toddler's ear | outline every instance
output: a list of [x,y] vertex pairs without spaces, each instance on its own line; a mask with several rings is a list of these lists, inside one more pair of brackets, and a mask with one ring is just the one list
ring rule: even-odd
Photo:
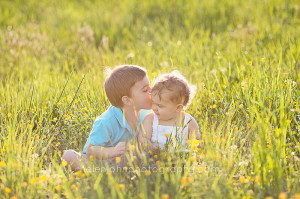
[[176,112],[181,112],[183,108],[183,105],[182,104],[178,104],[176,108]]

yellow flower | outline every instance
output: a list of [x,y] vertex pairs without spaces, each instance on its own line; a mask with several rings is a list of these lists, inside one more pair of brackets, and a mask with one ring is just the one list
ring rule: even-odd
[[264,56],[262,59],[261,57],[261,61],[264,62],[267,60]]
[[188,181],[189,183],[193,183],[194,181],[194,177],[190,176],[189,178],[188,176]]
[[118,184],[118,188],[120,189],[124,189],[125,187],[125,185],[123,184]]
[[248,61],[248,65],[252,65],[252,61]]
[[57,118],[53,118],[52,122],[53,120],[54,122],[57,121]]
[[201,165],[198,167],[198,171],[199,173],[204,171],[204,167],[205,166]]
[[286,120],[286,123],[289,124],[291,123],[291,120]]
[[273,197],[272,196],[269,196],[265,197],[265,199],[273,199]]
[[158,155],[154,155],[154,158],[157,159],[158,157]]
[[128,167],[123,167],[124,172],[125,171],[128,171]]
[[251,180],[251,176],[248,176],[247,179],[249,182]]
[[238,127],[234,127],[234,131],[237,132],[238,131]]
[[170,134],[165,134],[163,135],[167,138],[169,135]]
[[15,149],[18,149],[19,147],[18,143],[17,145],[16,143],[14,146]]
[[104,147],[101,147],[101,151],[105,150],[104,149]]
[[12,115],[13,114],[9,113],[6,115],[10,118]]
[[162,199],[169,199],[169,194],[163,194],[162,197]]
[[70,187],[72,187],[72,189],[77,190],[77,186],[74,184]]
[[5,167],[6,166],[5,162],[1,161],[0,163],[0,167]]
[[182,179],[181,177],[181,184],[183,185],[187,184],[188,181],[187,178],[183,177]]
[[3,154],[7,151],[5,149],[1,149],[1,151]]
[[[278,199],[287,199],[288,198],[288,194],[285,192],[281,192],[280,194],[279,192]],[[300,197],[299,196],[299,198],[300,198]]]
[[147,152],[150,154],[152,154],[152,151],[150,150]]
[[258,177],[255,178],[255,183],[259,183],[260,182],[260,178]]
[[247,127],[250,127],[252,125],[249,123],[247,123]]
[[269,118],[264,118],[264,121],[267,122],[269,121]]
[[4,147],[7,148],[8,146],[7,142],[6,144],[5,142]]
[[193,144],[197,144],[196,145],[200,143],[200,140],[195,140],[194,139]]
[[156,164],[159,165],[160,161],[156,161]]
[[300,199],[300,193],[295,193],[293,197],[295,199]]
[[219,158],[218,155],[214,155],[213,158],[215,160],[217,160]]
[[13,196],[9,199],[17,199],[17,197],[15,196]]
[[240,104],[239,107],[241,109],[245,106],[242,104]]
[[121,159],[120,157],[116,157],[115,159],[116,163],[118,163],[122,160]]
[[217,108],[217,105],[215,104],[211,107],[216,108]]
[[129,147],[131,151],[135,149],[135,146],[134,145],[130,145]]
[[60,142],[58,142],[57,141],[56,146],[59,146],[60,144]]
[[6,194],[10,194],[11,193],[11,189],[9,188],[5,188],[4,191]]
[[190,159],[191,162],[196,162],[197,160],[198,159],[194,156],[193,155]]
[[189,145],[193,142],[191,140],[187,140],[187,144]]
[[245,177],[241,176],[239,179],[241,183],[244,183],[245,181]]
[[59,106],[63,103],[57,103],[57,106]]
[[41,175],[41,180],[47,180],[47,178],[44,174],[42,177]]
[[215,141],[219,138],[218,137],[214,135],[213,138],[214,142]]
[[93,155],[90,155],[89,158],[91,160],[93,160]]
[[59,191],[60,190],[60,186],[55,186],[55,190]]
[[153,162],[154,161],[151,157],[149,160],[149,162]]
[[145,176],[146,174],[147,176],[151,174],[151,171],[150,170],[146,170],[145,172]]
[[47,110],[49,108],[46,106],[42,109]]
[[67,162],[65,161],[63,161],[62,164],[63,166],[67,166]]

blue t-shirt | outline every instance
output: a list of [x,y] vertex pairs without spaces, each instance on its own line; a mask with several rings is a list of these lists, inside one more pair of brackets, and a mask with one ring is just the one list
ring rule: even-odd
[[120,108],[115,107],[111,105],[104,113],[97,117],[95,121],[91,132],[82,152],[86,155],[86,150],[89,143],[93,145],[106,147],[110,147],[114,146],[118,143],[127,141],[135,138],[139,129],[140,125],[144,119],[147,114],[151,113],[151,110],[143,110],[145,109],[140,110],[138,120],[139,124],[137,129],[135,133],[132,132],[131,128],[128,124]]

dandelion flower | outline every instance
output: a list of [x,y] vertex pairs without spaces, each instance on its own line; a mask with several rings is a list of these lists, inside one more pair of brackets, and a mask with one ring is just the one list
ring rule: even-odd
[[197,160],[198,159],[194,156],[193,155],[190,159],[191,162],[196,162]]
[[6,165],[5,162],[1,161],[0,164],[0,168],[3,167],[7,166]]
[[11,189],[9,188],[5,188],[4,191],[6,194],[10,194],[11,193]]
[[239,179],[241,183],[244,183],[245,181],[245,177],[241,176]]
[[116,157],[115,160],[117,164],[121,161],[121,158],[120,157]]
[[163,135],[167,138],[169,135],[170,134],[165,134]]
[[63,166],[67,166],[67,162],[65,161],[63,161],[62,164]]
[[169,194],[163,194],[162,197],[162,199],[169,199]]
[[123,184],[118,184],[118,188],[120,189],[124,189],[125,187],[125,185]]
[[188,181],[187,178],[183,177],[182,179],[181,177],[181,184],[183,185],[187,184]]
[[150,170],[146,170],[145,172],[145,176],[146,174],[147,176],[151,174],[151,171]]
[[291,123],[291,120],[286,120],[286,123],[289,124]]
[[194,181],[194,177],[190,176],[189,178],[188,176],[188,181],[189,183],[193,183]]
[[129,147],[131,151],[135,149],[135,146],[134,145],[130,145]]
[[245,106],[242,104],[240,104],[239,107],[241,109]]

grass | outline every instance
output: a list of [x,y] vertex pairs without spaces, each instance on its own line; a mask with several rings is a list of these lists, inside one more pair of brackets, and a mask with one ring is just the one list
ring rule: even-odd
[[[136,0],[118,1],[43,1],[29,0],[25,2],[2,0],[0,4],[0,115],[0,198],[91,198],[95,197],[106,198],[258,198],[272,197],[276,198],[299,197],[300,190],[299,165],[299,114],[300,52],[299,45],[300,19],[299,2],[295,0],[233,1],[171,1],[159,0],[141,2]],[[168,154],[153,158],[165,172],[102,172],[82,171],[75,174],[68,171],[64,173],[61,158],[63,150],[71,148],[81,152],[91,129],[95,118],[110,106],[103,88],[106,67],[112,67],[126,63],[143,66],[148,70],[150,81],[160,74],[178,70],[193,84],[197,86],[197,93],[187,111],[193,115],[200,126],[201,134],[200,147],[183,158]],[[188,170],[177,171],[183,163]],[[169,170],[172,163],[177,172]]]

